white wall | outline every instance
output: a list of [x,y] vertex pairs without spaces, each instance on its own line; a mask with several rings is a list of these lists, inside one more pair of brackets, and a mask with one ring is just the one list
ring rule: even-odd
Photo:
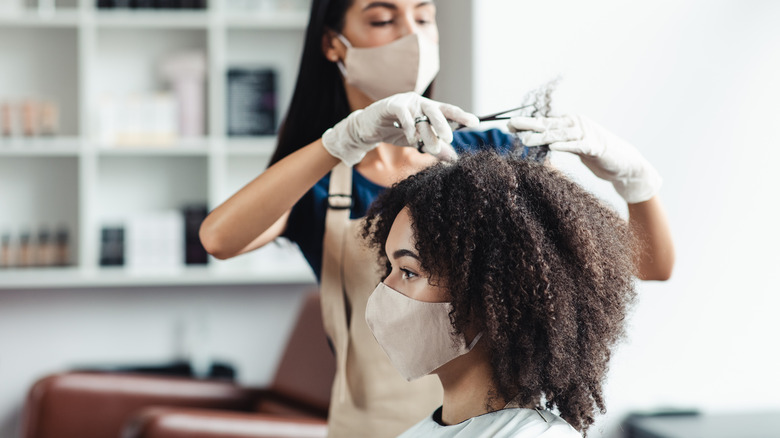
[[[487,0],[475,6],[475,112],[484,113],[511,107],[525,91],[561,72],[564,78],[560,96],[570,111],[584,113],[636,145],[664,176],[663,197],[673,230],[678,257],[673,279],[665,283],[644,283],[630,325],[629,338],[613,360],[607,388],[609,413],[596,425],[590,437],[611,436],[627,410],[663,407],[695,407],[707,412],[780,409],[780,388],[778,348],[780,293],[776,272],[780,261],[777,196],[780,185],[780,1],[695,0],[609,1],[546,0],[542,1]],[[556,156],[556,162],[613,203],[620,202],[609,185],[598,183],[576,160]]]

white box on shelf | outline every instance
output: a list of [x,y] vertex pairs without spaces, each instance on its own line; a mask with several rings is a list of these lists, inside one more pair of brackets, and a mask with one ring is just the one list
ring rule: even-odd
[[113,95],[107,94],[101,97],[98,104],[98,138],[101,144],[106,147],[121,146],[160,146],[173,144],[177,137],[177,106],[174,97],[171,93],[161,92],[159,93],[141,93],[118,97]]
[[277,238],[272,242],[256,250],[252,262],[253,269],[261,272],[278,273],[304,272],[309,269],[306,261],[297,245],[293,243],[285,238]]
[[129,270],[138,271],[168,271],[182,269],[184,265],[184,220],[181,213],[177,210],[141,213],[128,217],[125,222],[125,265]]

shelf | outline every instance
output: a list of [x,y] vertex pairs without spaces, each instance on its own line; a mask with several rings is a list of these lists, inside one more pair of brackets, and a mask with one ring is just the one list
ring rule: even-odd
[[[78,156],[83,149],[88,145],[96,150],[99,156],[206,156],[210,153],[212,140],[207,138],[193,139],[182,139],[169,144],[152,145],[148,144],[126,145],[111,145],[99,143],[92,143],[77,137],[57,137],[26,139],[22,138],[0,139],[0,156],[19,157],[41,157]],[[220,139],[213,140],[222,145],[221,149],[229,156],[246,156],[269,157],[273,154],[276,144],[277,136],[263,136]]]
[[237,29],[279,29],[302,30],[306,28],[308,22],[309,14],[308,10],[285,10],[272,12],[226,12],[224,18],[224,23],[228,28]]
[[73,268],[29,268],[24,270],[0,271],[0,289],[8,290],[19,289],[57,289],[80,288],[128,287],[181,286],[263,284],[303,284],[314,283],[315,279],[308,266],[301,265],[282,270],[277,269],[272,272],[225,270],[212,266],[182,267],[176,270],[153,272],[136,272],[123,268],[103,268],[92,270]]
[[[139,10],[117,9],[119,10],[101,10],[94,13],[95,22],[98,27],[107,28],[189,28],[204,29],[208,27],[213,14],[205,10],[175,11]],[[226,12],[221,21],[226,27],[234,29],[305,30],[309,16],[309,10],[281,10],[276,11],[238,12],[232,11]],[[0,14],[0,26],[27,27],[78,27],[80,23],[80,12],[75,8],[61,8],[50,14],[42,14],[35,10],[30,9],[17,12]]]
[[8,13],[0,14],[0,26],[7,27],[29,27],[33,28],[38,27],[77,27],[80,21],[78,9],[70,8],[65,9],[59,9],[51,14],[42,14],[35,10],[26,10],[15,13]]
[[82,146],[82,142],[79,138],[73,137],[56,137],[52,138],[42,138],[26,139],[20,138],[4,139],[0,139],[0,156],[13,157],[47,157],[78,156]]
[[[57,102],[60,109],[59,138],[0,138],[0,208],[4,206],[0,227],[17,236],[25,228],[63,224],[72,232],[71,258],[75,266],[66,268],[0,269],[0,289],[32,289],[190,286],[232,284],[314,283],[316,279],[297,249],[289,259],[271,250],[257,250],[237,260],[223,261],[212,259],[207,267],[186,267],[166,272],[137,272],[128,268],[108,269],[98,268],[102,227],[139,214],[178,210],[185,205],[216,205],[263,171],[276,146],[277,136],[227,137],[226,133],[227,70],[233,66],[261,66],[276,70],[277,108],[286,108],[292,96],[309,10],[294,10],[287,1],[283,10],[249,11],[227,11],[221,0],[212,0],[207,10],[98,9],[94,0],[55,0],[59,8],[47,16],[30,7],[15,13],[0,13],[0,102],[39,98]],[[205,87],[204,136],[192,140],[142,136],[120,136],[127,144],[115,144],[100,123],[100,101],[103,96],[127,96],[173,90],[170,78],[161,72],[161,63],[171,55],[199,50],[207,55],[209,69]],[[19,132],[20,114],[15,115],[13,133]]]
[[154,145],[97,145],[98,154],[102,156],[204,156],[208,155],[209,149],[209,141],[206,139],[183,139],[170,144]]
[[115,11],[100,11],[95,14],[96,22],[97,26],[101,28],[154,28],[169,29],[173,28],[184,29],[204,29],[208,27],[209,21],[209,13],[205,11],[178,11],[176,12],[166,11],[120,10]]
[[228,139],[225,148],[226,153],[231,156],[268,156],[272,155],[276,146],[277,136],[263,136],[261,137],[234,137]]

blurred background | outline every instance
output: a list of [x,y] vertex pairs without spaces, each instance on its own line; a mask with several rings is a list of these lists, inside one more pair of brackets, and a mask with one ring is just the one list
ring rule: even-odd
[[[205,257],[192,234],[203,215],[263,169],[274,146],[274,133],[290,99],[307,19],[308,1],[217,1],[143,5],[85,0],[0,0],[0,327],[0,437],[16,437],[25,395],[33,381],[47,374],[80,366],[163,363],[187,359],[200,373],[215,361],[231,363],[241,384],[262,386],[270,381],[304,293],[315,288],[314,279],[295,248],[286,241],[224,263]],[[635,145],[664,176],[662,193],[676,242],[677,262],[671,281],[639,283],[640,297],[629,321],[628,336],[613,358],[605,392],[608,411],[591,430],[590,437],[620,437],[624,432],[620,424],[629,412],[692,409],[711,414],[780,412],[780,356],[778,348],[780,293],[774,273],[780,263],[777,194],[780,184],[780,26],[780,3],[769,0],[662,0],[650,2],[592,1],[442,0],[438,3],[442,64],[435,96],[481,115],[516,106],[526,92],[560,74],[563,78],[556,97],[559,111],[583,113]],[[611,186],[596,179],[574,158],[554,154],[552,162],[626,214]]]

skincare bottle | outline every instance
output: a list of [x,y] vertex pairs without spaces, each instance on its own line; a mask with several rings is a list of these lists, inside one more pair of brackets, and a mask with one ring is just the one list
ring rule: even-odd
[[12,255],[11,238],[10,233],[3,233],[0,237],[0,269],[9,268],[13,267]]
[[205,132],[205,83],[207,71],[207,60],[204,52],[195,51],[193,52],[184,52],[175,54],[164,60],[161,66],[161,73],[172,86],[178,104],[179,124],[179,135],[190,138],[203,136]]
[[37,122],[38,118],[37,113],[37,105],[35,101],[27,100],[22,105],[22,132],[25,137],[32,137],[36,135],[37,129]]
[[41,228],[38,233],[37,248],[36,265],[42,267],[49,267],[54,265],[56,251],[55,245],[51,238],[51,233],[48,228]]
[[53,102],[43,102],[40,107],[40,120],[39,124],[40,130],[40,135],[45,136],[52,136],[57,135],[59,128],[59,110],[57,105]]
[[69,231],[66,227],[62,227],[58,229],[56,236],[56,247],[55,264],[58,266],[68,266],[70,262]]
[[9,102],[3,102],[0,106],[0,135],[4,137],[11,137],[13,134],[13,122],[12,107]]
[[24,231],[20,233],[19,240],[19,262],[18,266],[22,268],[30,267],[34,265],[33,260],[33,254],[31,242],[31,235],[29,231]]

